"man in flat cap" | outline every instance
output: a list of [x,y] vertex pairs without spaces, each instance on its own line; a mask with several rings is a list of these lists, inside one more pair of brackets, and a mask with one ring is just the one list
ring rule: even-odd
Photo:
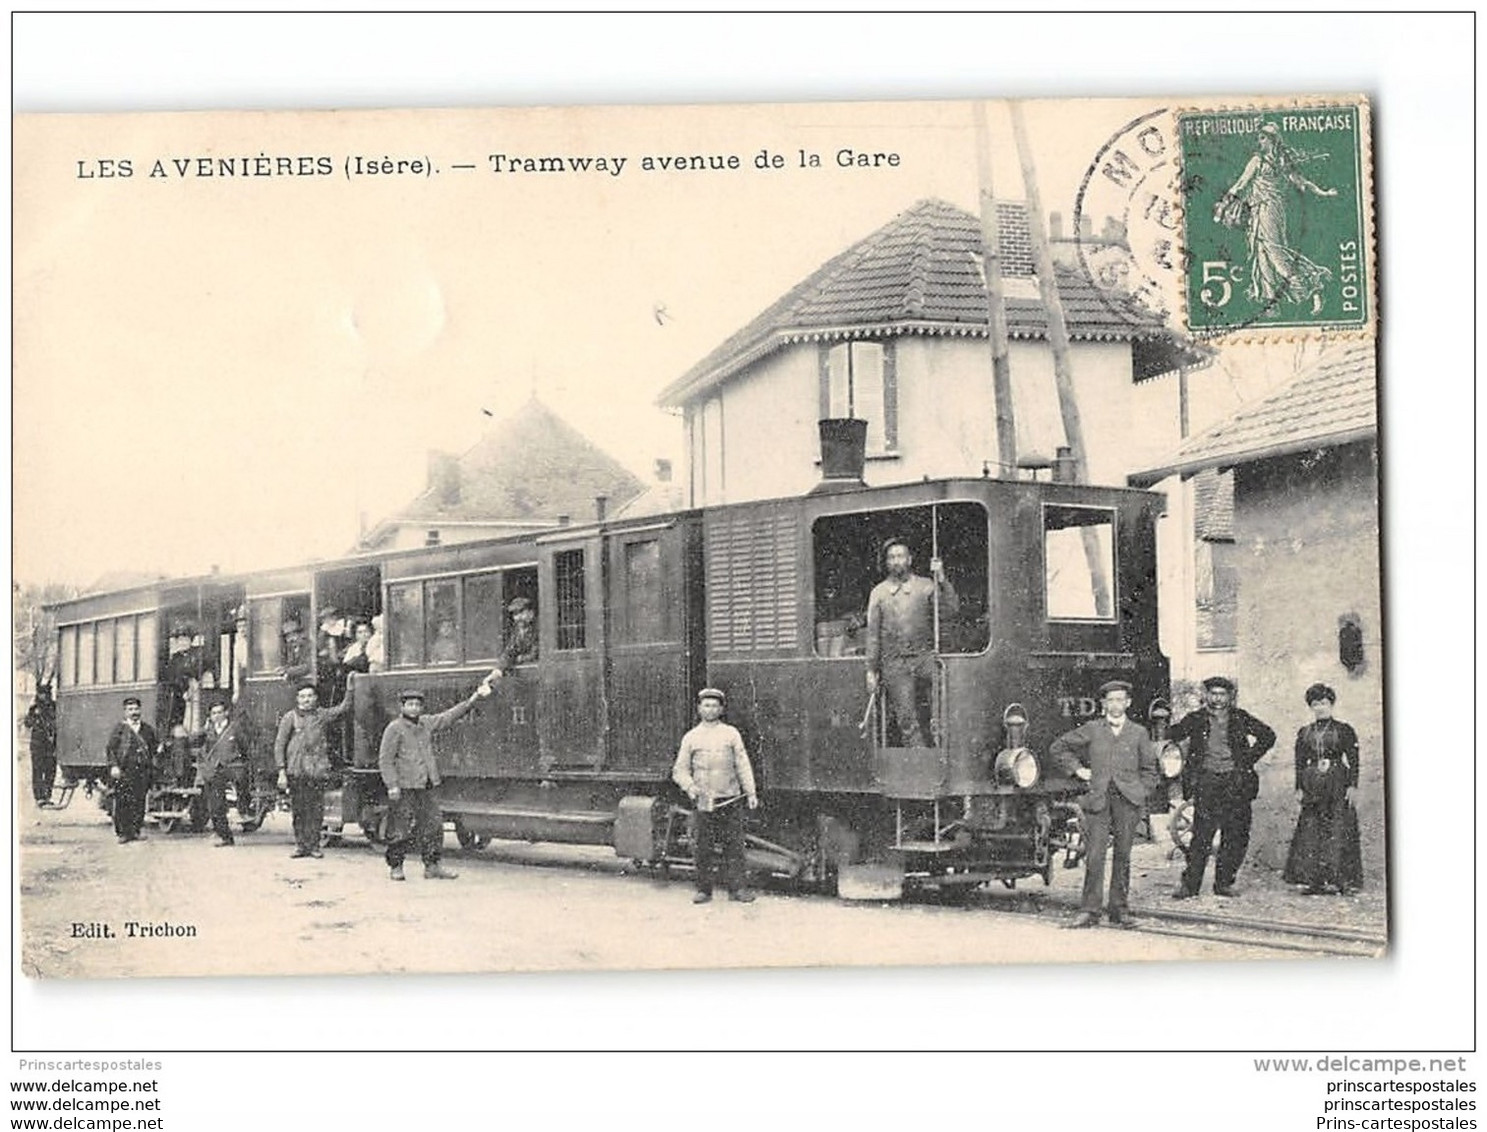
[[317,686],[313,680],[303,679],[296,692],[296,706],[281,718],[276,735],[274,749],[279,788],[289,790],[296,848],[291,858],[322,857],[320,842],[325,813],[325,793],[331,772],[329,729],[348,713],[353,703],[353,684],[348,684],[347,694],[337,706],[325,709],[319,707]]
[[507,610],[511,617],[511,629],[507,637],[503,651],[492,671],[498,680],[515,665],[535,662],[538,658],[538,639],[536,629],[536,611],[531,600],[525,597],[517,597],[508,604]]
[[1076,929],[1093,927],[1099,923],[1104,899],[1106,846],[1113,840],[1114,848],[1109,890],[1108,919],[1112,925],[1127,929],[1136,924],[1128,909],[1131,850],[1136,830],[1145,811],[1145,799],[1161,778],[1157,751],[1143,726],[1127,718],[1132,685],[1122,680],[1112,680],[1099,687],[1104,717],[1087,722],[1055,739],[1049,749],[1050,758],[1061,773],[1087,782],[1088,791],[1079,801],[1085,816],[1087,848],[1085,875],[1080,913],[1065,926]]
[[1182,879],[1172,899],[1185,899],[1198,895],[1215,835],[1219,838],[1213,885],[1214,894],[1225,898],[1236,895],[1234,884],[1248,847],[1252,817],[1251,806],[1260,789],[1255,765],[1272,747],[1277,739],[1273,729],[1233,704],[1235,685],[1223,675],[1205,679],[1205,707],[1186,716],[1167,731],[1168,740],[1185,744],[1186,755],[1182,773],[1183,796],[1194,801],[1193,834]]
[[[699,722],[683,736],[671,776],[695,804],[696,904],[710,902],[719,873],[733,900],[752,903],[754,895],[745,888],[744,859],[743,803],[755,810],[759,804],[752,767],[741,736],[736,728],[721,721],[726,697],[716,688],[705,688],[697,694]],[[717,859],[721,850],[721,870]]]
[[884,544],[884,560],[888,576],[871,590],[868,604],[866,635],[866,678],[869,694],[882,689],[887,716],[896,723],[901,747],[922,747],[930,745],[930,705],[934,667],[936,601],[946,616],[958,614],[959,601],[938,557],[930,560],[931,580],[912,573],[913,556],[905,540],[893,537]]
[[404,881],[403,863],[409,851],[416,845],[423,859],[425,879],[456,879],[458,874],[441,866],[443,819],[437,791],[441,778],[433,749],[433,735],[455,723],[492,692],[493,673],[485,677],[471,696],[446,711],[425,718],[423,690],[411,688],[400,691],[400,715],[385,728],[379,750],[379,769],[392,805],[390,824],[395,834],[384,855],[393,881]]
[[106,754],[113,791],[113,823],[119,844],[140,840],[154,758],[161,746],[154,729],[142,720],[142,703],[138,696],[128,696],[123,701],[123,721],[115,726],[106,742]]

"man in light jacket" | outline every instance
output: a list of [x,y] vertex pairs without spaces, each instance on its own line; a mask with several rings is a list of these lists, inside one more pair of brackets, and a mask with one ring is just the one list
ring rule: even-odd
[[698,694],[699,723],[684,735],[673,769],[673,779],[696,805],[696,892],[693,903],[709,903],[718,873],[717,855],[721,847],[723,880],[733,900],[751,903],[755,896],[744,887],[744,837],[742,811],[744,801],[751,810],[759,804],[752,768],[741,736],[736,728],[720,721],[725,701],[723,692],[707,687]]
[[395,834],[384,855],[393,881],[404,881],[403,863],[409,850],[417,845],[423,860],[425,879],[454,879],[459,875],[441,866],[443,819],[437,792],[441,779],[433,749],[433,735],[456,722],[493,691],[489,674],[472,695],[452,708],[432,716],[423,717],[424,696],[421,689],[406,689],[400,693],[400,716],[387,725],[382,737],[379,753],[379,769],[392,804],[391,827]]

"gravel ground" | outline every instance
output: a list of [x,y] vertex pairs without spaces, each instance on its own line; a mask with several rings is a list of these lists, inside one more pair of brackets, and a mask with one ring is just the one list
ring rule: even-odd
[[[236,848],[215,848],[210,836],[152,834],[143,842],[120,847],[97,806],[80,796],[66,812],[21,811],[22,970],[33,977],[440,972],[1135,961],[1297,957],[1292,953],[1116,931],[1060,932],[1059,917],[1032,917],[997,908],[1000,891],[978,896],[971,909],[923,904],[851,904],[827,898],[764,893],[751,906],[720,900],[694,908],[689,885],[631,873],[606,849],[500,843],[477,854],[462,854],[449,838],[446,862],[463,874],[457,882],[426,882],[415,860],[403,885],[390,882],[379,853],[364,844],[328,849],[323,859],[293,860],[288,814],[274,814],[258,833],[239,836]],[[1341,910],[1382,931],[1382,896],[1305,900],[1247,875],[1241,914],[1340,921]],[[1175,883],[1178,870],[1159,845],[1141,845],[1136,853],[1135,902],[1156,904]],[[1059,904],[1077,900],[1080,871],[1060,871],[1045,898]],[[130,922],[194,929],[194,935],[127,936]],[[77,925],[107,925],[113,938],[96,938]],[[1220,902],[1207,895],[1182,906],[1199,910]],[[1018,894],[1045,892],[1037,881]]]

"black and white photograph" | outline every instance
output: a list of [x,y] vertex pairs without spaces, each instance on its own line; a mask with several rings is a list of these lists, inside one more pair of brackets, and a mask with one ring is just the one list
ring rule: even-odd
[[[32,788],[21,806],[21,970],[39,979],[1382,957],[1388,938],[1370,106],[1360,94],[1296,97],[17,117],[15,385],[17,688]],[[1250,317],[1213,328],[1207,316],[1248,289]],[[1234,185],[1183,171],[1226,158],[1246,172]],[[1303,289],[1275,283],[1299,262],[1286,240],[1314,251]],[[1313,164],[1355,204],[1316,198]]]

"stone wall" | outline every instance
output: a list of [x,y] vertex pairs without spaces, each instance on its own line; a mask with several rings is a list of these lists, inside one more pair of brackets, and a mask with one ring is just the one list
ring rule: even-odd
[[[1237,539],[1239,704],[1275,728],[1280,740],[1261,766],[1261,794],[1256,804],[1251,863],[1282,868],[1298,810],[1294,795],[1294,745],[1297,730],[1312,718],[1302,699],[1306,687],[1320,680],[1337,690],[1336,717],[1353,725],[1361,741],[1361,778],[1358,798],[1366,879],[1370,885],[1382,884],[1385,875],[1384,732],[1383,728],[1381,591],[1377,449],[1371,441],[1313,453],[1254,462],[1237,468],[1235,522]],[[1339,659],[1338,628],[1342,618],[1355,618],[1363,630],[1363,663],[1350,671]]]

